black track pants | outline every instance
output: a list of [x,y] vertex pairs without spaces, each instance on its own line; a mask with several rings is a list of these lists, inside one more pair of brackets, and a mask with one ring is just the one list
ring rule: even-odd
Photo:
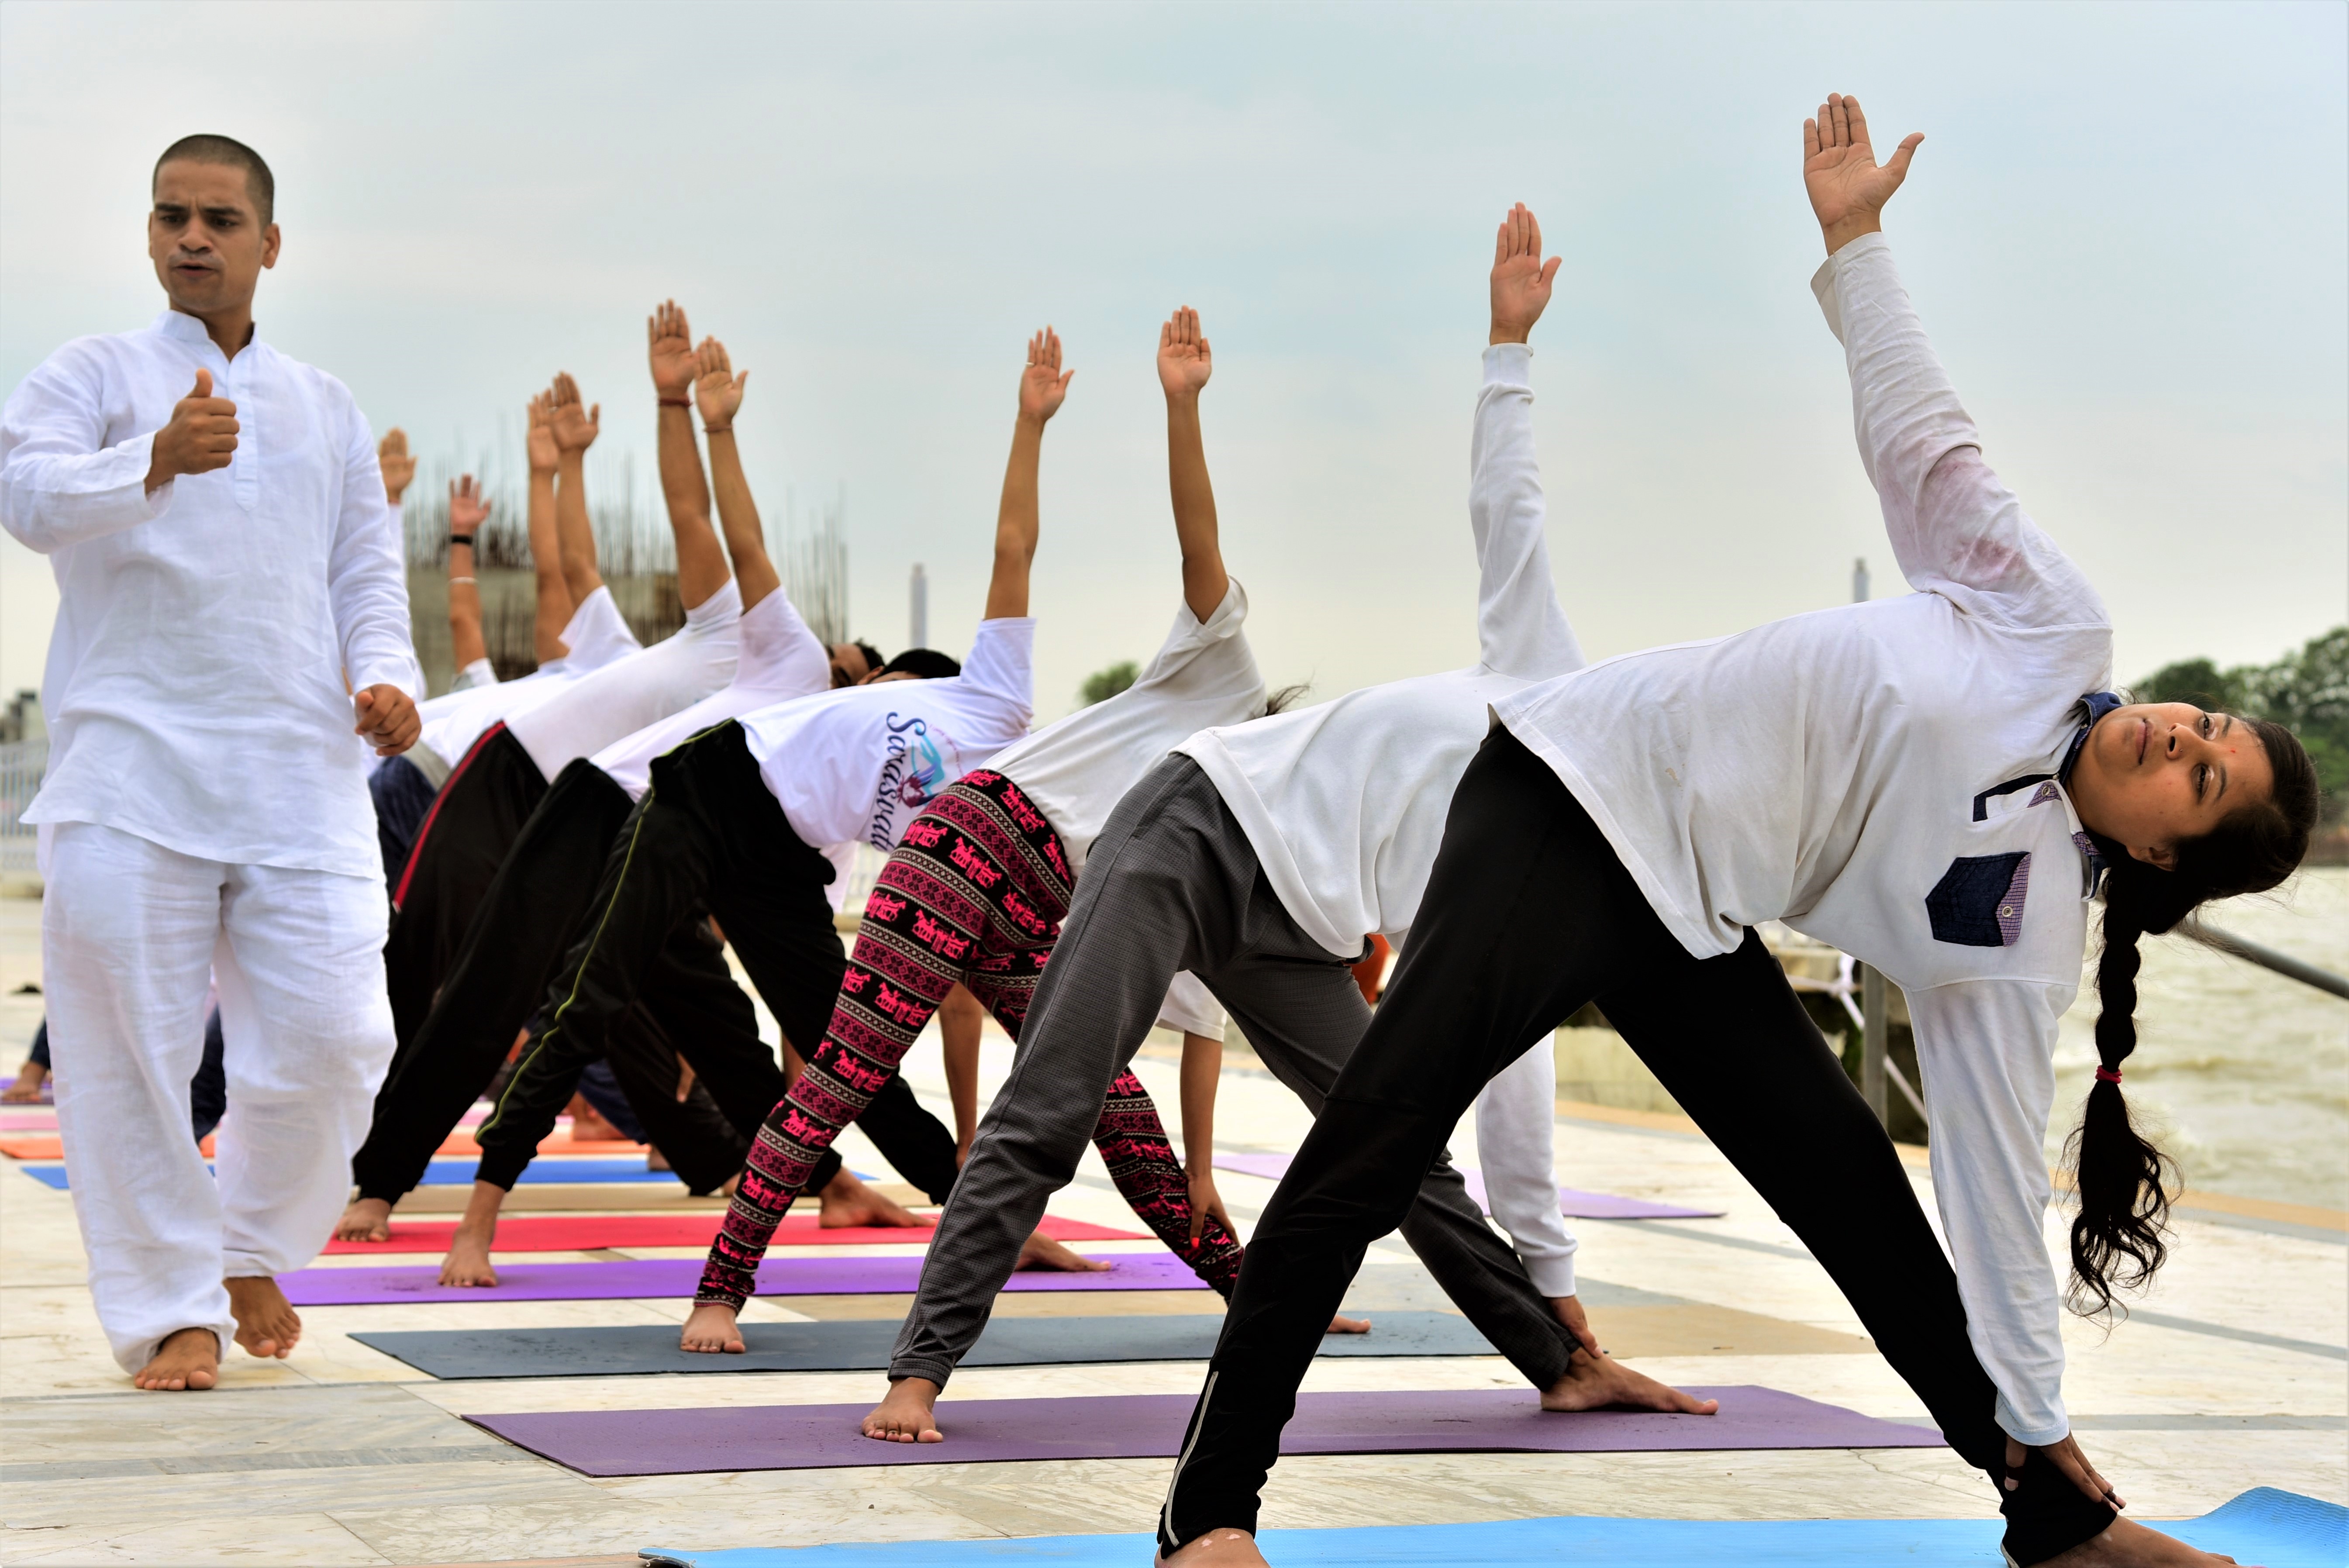
[[485,733],[456,765],[435,799],[392,890],[395,908],[384,953],[398,1047],[390,1074],[397,1075],[407,1049],[425,1021],[436,993],[459,952],[477,910],[523,826],[548,791],[548,783],[521,742],[500,723]]
[[[1927,1405],[1953,1449],[1996,1478],[2003,1470],[2004,1435],[1994,1421],[1995,1389],[1972,1352],[1955,1280],[1890,1143],[1755,934],[1731,954],[1699,961],[1670,935],[1589,818],[1547,767],[1506,731],[1495,730],[1458,786],[1419,917],[1373,1021],[1250,1239],[1240,1279],[1159,1523],[1167,1551],[1216,1527],[1255,1528],[1258,1496],[1304,1373],[1369,1243],[1397,1227],[1455,1123],[1488,1080],[1586,1002],[1597,1000],[1636,1053],[1834,1277],[1889,1361]],[[2002,1496],[2008,1552],[2027,1565],[2101,1533],[2114,1519],[2033,1453],[2020,1491]]]
[[[771,1055],[762,1068],[718,1034],[676,1027],[664,997],[683,966],[672,944],[678,928],[705,906],[716,918],[788,1040],[813,1044],[823,1039],[846,961],[825,889],[834,874],[830,861],[799,840],[762,780],[738,725],[730,722],[697,737],[654,762],[653,785],[617,833],[559,970],[541,1000],[543,1027],[480,1135],[488,1169],[492,1148],[502,1146],[501,1171],[546,1133],[581,1066],[620,1047],[616,1026],[640,999],[660,1015],[676,1045],[736,1126],[750,1136],[785,1091]],[[956,1178],[953,1136],[903,1087],[877,1097],[860,1124],[901,1175],[941,1202]]]

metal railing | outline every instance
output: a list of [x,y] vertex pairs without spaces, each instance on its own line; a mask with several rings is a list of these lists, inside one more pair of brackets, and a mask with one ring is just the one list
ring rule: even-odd
[[48,755],[48,740],[45,738],[0,743],[0,875],[26,876],[36,872],[36,835],[34,828],[20,820],[39,788]]

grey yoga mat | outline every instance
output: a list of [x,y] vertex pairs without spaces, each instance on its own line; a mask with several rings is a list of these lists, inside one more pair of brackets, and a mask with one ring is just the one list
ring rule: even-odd
[[[886,1367],[900,1326],[895,1319],[795,1323],[752,1322],[741,1325],[747,1352],[716,1355],[683,1352],[675,1325],[362,1333],[350,1336],[440,1379],[469,1379],[698,1373],[878,1370]],[[1225,1321],[1221,1315],[993,1318],[963,1367],[1027,1366],[1208,1359]],[[1324,1336],[1320,1355],[1382,1357],[1486,1356],[1497,1353],[1464,1318],[1441,1312],[1376,1313],[1370,1334]]]
[[[704,1265],[700,1259],[641,1259],[608,1262],[496,1264],[500,1284],[481,1287],[441,1286],[437,1265],[309,1268],[279,1274],[278,1282],[294,1305],[363,1305],[424,1301],[447,1302],[623,1299],[691,1296],[698,1286]],[[770,1257],[760,1266],[758,1290],[761,1295],[911,1293],[918,1287],[922,1256],[850,1256]],[[1010,1275],[1006,1291],[1108,1291],[1208,1288],[1179,1258],[1162,1251],[1100,1254],[1114,1266],[1104,1272],[1022,1271]]]
[[[597,1477],[908,1464],[1068,1459],[1173,1457],[1177,1451],[1195,1398],[1181,1394],[946,1402],[939,1409],[945,1442],[907,1445],[864,1439],[858,1427],[870,1404],[550,1412],[466,1417],[474,1424],[570,1469]],[[1543,1413],[1531,1388],[1303,1394],[1282,1439],[1284,1454],[1469,1451],[1558,1452],[1940,1447],[1938,1431],[1876,1418],[1764,1387],[1689,1388],[1693,1396],[1722,1401],[1715,1417],[1615,1410]]]

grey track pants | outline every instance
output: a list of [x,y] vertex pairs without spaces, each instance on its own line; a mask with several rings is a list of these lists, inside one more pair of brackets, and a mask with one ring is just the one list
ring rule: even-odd
[[[1211,781],[1190,758],[1171,755],[1123,797],[1092,850],[1017,1047],[1011,1074],[995,1098],[942,1215],[924,1266],[918,1295],[892,1351],[891,1379],[917,1376],[943,1385],[978,1336],[1050,1196],[1071,1181],[1100,1115],[1103,1093],[1148,1034],[1174,972],[1189,968],[1219,997],[1266,1066],[1316,1114],[1371,1021],[1349,965],[1303,934],[1260,873],[1256,851]],[[1564,1376],[1573,1346],[1512,1250],[1489,1226],[1444,1153],[1430,1170],[1401,1232],[1444,1292],[1534,1386],[1547,1388]]]

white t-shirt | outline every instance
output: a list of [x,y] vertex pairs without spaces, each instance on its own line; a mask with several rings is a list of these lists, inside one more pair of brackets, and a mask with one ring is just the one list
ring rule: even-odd
[[725,686],[733,676],[737,660],[741,607],[740,589],[731,577],[709,599],[687,612],[685,624],[670,637],[618,660],[545,700],[507,718],[508,730],[520,741],[547,779],[554,779],[564,766],[688,707]]
[[1999,1423],[2022,1443],[2044,1446],[2064,1436],[2059,1297],[2041,1233],[2051,1185],[2043,1153],[2057,1023],[2078,988],[2092,885],[2079,819],[2054,775],[2078,725],[2078,699],[2110,684],[2111,631],[2100,597],[1982,459],[1981,438],[1929,345],[1881,235],[1867,235],[1835,253],[1813,284],[1847,352],[1860,450],[1911,594],[1772,623],[1727,638],[1632,653],[1501,701],[1497,718],[1558,772],[1680,943],[1700,958],[1733,951],[1752,923],[1775,919],[1878,967],[1907,992],[1933,1127],[1930,1168],[1976,1353],[1999,1389]]
[[1241,583],[1233,578],[1225,597],[1204,624],[1183,603],[1160,650],[1129,689],[1051,724],[1002,753],[990,766],[1016,782],[1054,825],[1075,876],[1111,812],[1126,792],[1186,738],[1204,728],[1244,722],[1263,708],[1265,687],[1243,629],[1248,602]]
[[569,685],[638,650],[640,646],[618,612],[607,586],[600,586],[574,609],[561,635],[567,654],[542,664],[532,673],[514,681],[450,692],[420,704],[421,740],[448,767],[453,767],[488,728],[549,699]]
[[1507,344],[1486,348],[1474,427],[1469,511],[1480,566],[1478,665],[1355,691],[1330,703],[1193,736],[1176,748],[1199,762],[1246,832],[1269,882],[1300,928],[1334,955],[1357,958],[1370,932],[1399,941],[1414,919],[1438,846],[1452,793],[1487,731],[1486,707],[1531,682],[1582,667],[1583,655],[1556,596],[1544,536],[1545,507],[1533,440],[1528,347]]
[[460,692],[501,684],[492,662],[487,656],[472,661],[456,673],[451,684],[450,692]]
[[1220,1042],[1225,1039],[1226,1012],[1207,986],[1187,969],[1175,972],[1156,1019],[1156,1026],[1180,1032],[1198,1035]]
[[723,689],[596,752],[591,760],[636,799],[648,789],[651,760],[709,727],[777,704],[831,690],[830,651],[808,628],[786,593],[778,587],[740,615],[740,651],[733,678]]
[[782,703],[743,717],[746,742],[795,835],[816,848],[865,841],[886,853],[934,795],[1026,735],[1032,710],[1032,618],[983,620],[960,675],[952,678],[880,682]]

